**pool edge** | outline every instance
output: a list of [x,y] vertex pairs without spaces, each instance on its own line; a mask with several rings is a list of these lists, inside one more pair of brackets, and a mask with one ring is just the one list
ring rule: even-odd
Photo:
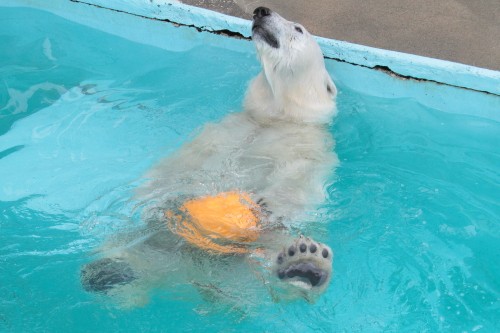
[[[381,49],[316,36],[326,58],[372,69],[381,71],[401,79],[432,82],[494,95],[500,96],[500,71],[496,71],[448,61],[399,52]],[[160,21],[191,27],[200,31],[205,31],[238,38],[249,39],[251,34],[250,21],[201,8],[170,1],[152,0],[131,0],[126,3],[121,0],[53,0],[50,5],[38,0],[7,0],[2,5],[13,6],[25,6],[43,9],[47,7],[66,7],[77,4],[91,6],[105,10],[109,10]]]

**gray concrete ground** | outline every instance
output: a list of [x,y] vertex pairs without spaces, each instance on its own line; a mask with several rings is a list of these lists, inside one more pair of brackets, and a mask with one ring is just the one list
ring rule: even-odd
[[453,61],[500,71],[500,0],[312,0],[308,1],[302,0],[180,0],[184,3],[206,8],[231,15],[250,19],[255,7],[266,6],[276,11],[289,20],[299,22],[315,35],[386,49]]

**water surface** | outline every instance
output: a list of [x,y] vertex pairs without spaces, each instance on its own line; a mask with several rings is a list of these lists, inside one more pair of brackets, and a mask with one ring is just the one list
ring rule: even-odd
[[220,311],[191,289],[157,291],[146,307],[125,311],[105,299],[83,292],[79,280],[79,268],[108,235],[142,225],[139,216],[129,215],[128,201],[139,179],[154,163],[174,151],[206,122],[219,120],[229,112],[238,111],[248,82],[260,70],[254,52],[241,53],[211,46],[198,47],[182,52],[171,52],[131,42],[78,25],[46,13],[29,9],[1,8],[0,17],[0,263],[0,331],[17,332],[74,331],[112,331],[279,332],[283,331],[346,332],[397,332],[406,331],[493,332],[499,330],[500,268],[498,262],[500,238],[499,176],[500,152],[498,145],[500,123],[488,119],[426,107],[416,98],[381,98],[350,89],[346,83],[337,80],[339,115],[331,127],[341,164],[328,182],[329,201],[317,211],[319,222],[307,227],[307,233],[329,244],[335,250],[335,275],[326,294],[316,304],[264,302],[245,311]]

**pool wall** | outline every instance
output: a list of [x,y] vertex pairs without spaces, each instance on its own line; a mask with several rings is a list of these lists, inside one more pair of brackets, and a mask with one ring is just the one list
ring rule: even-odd
[[[500,120],[500,72],[446,61],[369,47],[335,40],[317,37],[327,60],[327,66],[335,80],[353,89],[364,91],[376,96],[414,98],[431,107],[451,110],[455,113],[466,114]],[[250,21],[171,1],[151,0],[52,0],[48,2],[40,0],[5,0],[2,6],[23,6],[41,9],[84,25],[140,43],[154,46],[172,51],[181,51],[206,44],[215,45],[241,52],[252,52],[253,46],[250,42],[251,28]],[[185,38],[181,41],[173,41],[167,37],[172,28],[182,30]]]

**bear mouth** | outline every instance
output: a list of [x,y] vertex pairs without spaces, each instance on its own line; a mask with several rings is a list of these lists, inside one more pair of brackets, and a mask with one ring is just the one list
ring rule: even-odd
[[255,39],[260,39],[273,48],[274,48],[278,49],[280,45],[278,40],[271,31],[268,30],[263,23],[259,22],[262,20],[254,20],[252,27],[252,38]]
[[292,264],[286,268],[280,269],[278,272],[278,277],[282,280],[293,284],[299,286],[303,286],[311,288],[314,287],[319,287],[327,281],[328,277],[328,272],[318,267],[312,262],[301,262]]

